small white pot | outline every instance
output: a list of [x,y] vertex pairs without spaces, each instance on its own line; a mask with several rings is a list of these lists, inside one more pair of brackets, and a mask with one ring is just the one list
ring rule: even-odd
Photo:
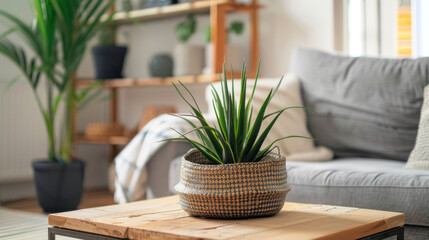
[[197,75],[201,73],[204,66],[204,48],[203,46],[183,44],[177,44],[174,48],[173,52],[174,66],[174,76]]

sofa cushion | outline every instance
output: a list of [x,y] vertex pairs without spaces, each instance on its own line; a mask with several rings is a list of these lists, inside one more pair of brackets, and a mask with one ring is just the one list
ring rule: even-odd
[[294,201],[308,203],[327,204],[401,212],[405,213],[406,224],[429,226],[429,171],[408,169],[404,169],[405,162],[379,159],[357,158],[344,158],[326,162],[287,162],[288,182],[291,186],[291,191],[287,196],[287,201]]
[[312,135],[318,140],[318,144],[331,148],[338,157],[355,156],[360,156],[391,159],[406,161],[414,145],[416,137],[423,96],[423,89],[429,82],[429,58],[409,59],[384,59],[364,57],[349,57],[329,54],[320,51],[305,49],[297,49],[293,55],[291,71],[297,75],[302,84],[302,95],[305,106],[317,110],[318,114],[308,113],[308,126]]
[[408,159],[406,166],[406,168],[423,169],[429,170],[429,85],[424,88],[424,102],[422,107],[417,137],[416,143]]

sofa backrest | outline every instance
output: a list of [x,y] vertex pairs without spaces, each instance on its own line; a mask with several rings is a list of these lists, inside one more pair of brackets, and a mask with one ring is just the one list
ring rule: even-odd
[[332,148],[338,157],[360,156],[393,159],[406,161],[414,145],[416,137],[423,97],[423,88],[429,83],[429,58],[409,59],[387,59],[363,57],[350,57],[330,54],[316,50],[304,49],[297,49],[292,56],[291,72],[295,74],[300,80],[304,105],[318,112],[318,114],[308,113],[308,127],[312,135],[317,139],[317,143]]

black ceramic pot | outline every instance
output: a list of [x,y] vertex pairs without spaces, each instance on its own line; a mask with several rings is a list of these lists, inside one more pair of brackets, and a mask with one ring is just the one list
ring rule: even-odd
[[97,46],[92,48],[93,58],[94,56],[94,62],[96,70],[96,79],[110,79],[121,78],[123,77],[122,72],[125,58],[127,51],[127,47],[119,46],[115,46]]
[[53,213],[73,210],[77,209],[82,197],[84,173],[86,162],[79,160],[75,160],[72,162],[67,164],[53,163],[42,160],[32,162],[32,166],[34,171],[34,179],[37,192],[37,196],[39,204],[46,213]]
[[166,54],[157,54],[152,57],[149,62],[149,69],[152,77],[169,77],[173,75],[173,61],[170,55]]

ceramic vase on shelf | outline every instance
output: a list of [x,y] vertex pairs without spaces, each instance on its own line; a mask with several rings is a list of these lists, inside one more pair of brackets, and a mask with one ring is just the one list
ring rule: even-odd
[[174,48],[173,52],[174,72],[174,76],[178,76],[197,75],[201,74],[202,70],[204,66],[204,47],[197,45],[185,44],[177,44]]
[[162,54],[157,54],[151,57],[149,61],[149,70],[152,77],[169,77],[173,75],[173,61],[170,55],[169,54],[161,53]]

